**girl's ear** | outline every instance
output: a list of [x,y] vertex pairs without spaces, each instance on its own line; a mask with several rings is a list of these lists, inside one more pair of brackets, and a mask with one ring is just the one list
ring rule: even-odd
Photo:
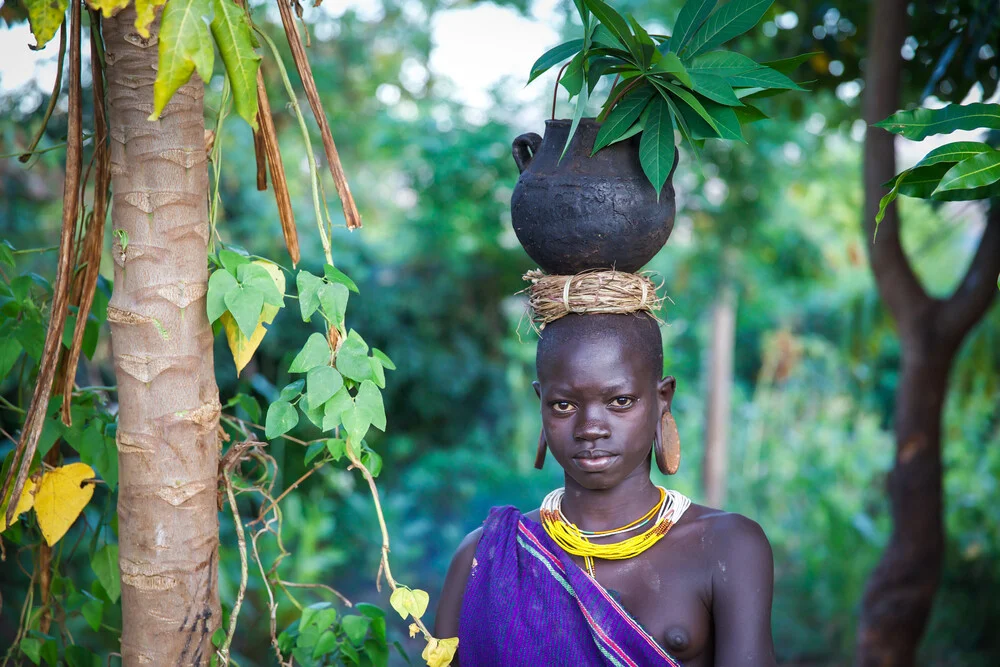
[[671,410],[672,402],[676,388],[676,379],[672,376],[667,376],[658,381],[658,396],[661,403],[661,411],[669,412]]
[[537,380],[533,382],[532,381],[532,385],[539,400],[541,396],[540,391],[540,384]]

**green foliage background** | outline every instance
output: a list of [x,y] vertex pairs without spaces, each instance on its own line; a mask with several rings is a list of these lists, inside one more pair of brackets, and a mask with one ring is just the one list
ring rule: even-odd
[[[675,179],[680,213],[672,240],[652,262],[673,301],[664,314],[665,367],[679,382],[676,413],[684,448],[681,472],[667,483],[698,500],[709,306],[722,285],[732,285],[739,297],[728,508],[760,521],[775,548],[774,634],[779,657],[789,665],[831,665],[849,662],[863,584],[889,534],[883,481],[892,459],[891,419],[900,347],[875,292],[862,239],[859,98],[843,87],[858,78],[867,3],[779,2],[769,19],[793,10],[798,21],[768,42],[756,31],[737,44],[761,61],[821,47],[802,78],[817,80],[814,93],[785,96],[764,109],[773,118],[748,129],[749,146],[706,145],[701,168],[685,153]],[[432,592],[432,609],[452,551],[493,505],[512,504],[531,510],[560,479],[552,462],[540,473],[531,467],[539,420],[533,389],[534,336],[522,323],[521,274],[532,266],[509,229],[509,196],[518,174],[508,151],[512,137],[538,128],[521,122],[547,106],[545,78],[535,85],[538,99],[526,108],[516,105],[507,89],[499,89],[485,119],[460,106],[448,84],[427,70],[431,50],[430,19],[451,3],[385,0],[378,14],[308,12],[313,70],[366,227],[334,234],[334,259],[362,290],[351,302],[348,323],[397,362],[385,394],[389,430],[369,439],[386,463],[379,479],[392,536],[395,574]],[[986,666],[1000,661],[1000,442],[1000,309],[994,307],[964,346],[953,375],[945,431],[948,546],[945,574],[921,654],[920,664]],[[326,583],[355,600],[387,603],[372,586],[380,544],[371,503],[357,475],[329,466],[285,500],[285,579]],[[264,257],[285,257],[272,195],[255,191],[250,130],[233,116],[223,135],[221,234]],[[53,150],[26,171],[11,158],[0,161],[0,227],[16,248],[50,246],[57,236],[60,153]],[[956,283],[979,229],[923,202],[903,199],[904,243],[932,292],[943,293]],[[223,402],[241,390],[269,402],[289,379],[283,370],[311,331],[292,308],[282,311],[251,364],[238,379],[222,336],[217,339],[216,366]],[[305,252],[302,267],[322,274],[301,142],[278,80],[268,80]],[[253,576],[233,652],[241,665],[268,664],[266,596]],[[0,98],[0,145],[4,154],[26,144],[43,111],[44,92],[34,107],[17,94]],[[0,566],[0,646],[13,632],[28,578],[15,566]],[[240,568],[231,520],[223,518],[220,588],[225,607],[235,596]],[[76,642],[105,654],[114,648],[117,610],[109,605],[102,632],[92,632],[79,617],[69,620]],[[305,471],[301,448],[278,440],[269,448],[282,466],[281,488]],[[81,372],[90,385],[113,384],[107,338]],[[622,3],[640,19],[670,23],[676,2]],[[18,255],[18,269],[51,278],[52,254]],[[23,404],[32,384],[9,378],[0,389],[10,402]],[[93,578],[86,557],[66,558],[66,572],[75,582]],[[209,83],[206,116],[213,122],[222,84],[219,74]],[[65,131],[65,112],[56,112],[43,146],[58,142]],[[428,73],[423,85],[402,85],[402,70],[415,64]],[[87,511],[92,525],[111,505],[101,489]],[[907,71],[907,85],[916,91],[926,80],[919,57]],[[396,87],[400,101],[384,105],[375,94],[380,85]],[[400,623],[389,622],[389,633],[419,654]],[[0,422],[9,433],[17,416],[0,409]],[[314,437],[303,419],[296,435]],[[572,3],[564,2],[562,16],[573,16]],[[551,45],[525,44],[538,54]]]

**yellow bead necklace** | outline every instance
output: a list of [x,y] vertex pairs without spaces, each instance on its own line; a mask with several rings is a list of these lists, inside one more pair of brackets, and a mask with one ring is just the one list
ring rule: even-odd
[[[675,491],[657,487],[660,492],[660,500],[649,512],[623,527],[604,531],[583,531],[567,519],[560,510],[565,492],[564,488],[558,488],[548,494],[543,501],[540,510],[542,524],[548,535],[567,553],[583,557],[587,571],[591,576],[595,576],[594,559],[619,560],[631,558],[644,552],[665,536],[670,529],[681,517],[691,503],[690,499]],[[655,514],[655,520],[652,526],[638,535],[610,544],[593,544],[588,538],[616,535],[635,530],[647,524]]]

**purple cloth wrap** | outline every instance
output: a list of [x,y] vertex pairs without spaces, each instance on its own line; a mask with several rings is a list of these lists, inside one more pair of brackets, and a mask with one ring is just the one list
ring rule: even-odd
[[458,656],[461,667],[513,667],[602,666],[613,667],[680,666],[605,590],[551,540],[540,525],[524,516],[514,507],[493,508],[484,525],[465,592],[460,619]]

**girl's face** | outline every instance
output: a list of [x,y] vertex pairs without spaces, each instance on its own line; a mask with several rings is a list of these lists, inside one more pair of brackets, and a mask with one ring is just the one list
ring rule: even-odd
[[610,336],[599,339],[584,337],[553,351],[539,370],[539,381],[533,384],[541,402],[543,429],[549,449],[570,478],[587,489],[610,489],[633,475],[644,475],[648,478],[651,447],[658,422],[664,410],[669,409],[675,383],[672,377],[660,379],[660,369],[645,368],[640,355],[631,353],[620,337]]

